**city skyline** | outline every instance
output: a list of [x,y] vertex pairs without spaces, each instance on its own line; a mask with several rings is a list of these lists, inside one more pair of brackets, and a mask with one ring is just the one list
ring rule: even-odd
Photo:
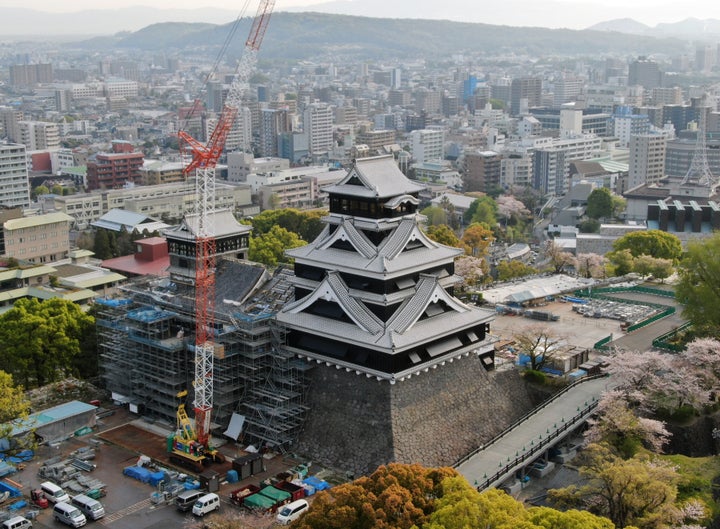
[[[441,4],[423,0],[411,2],[400,0],[389,5],[381,0],[277,0],[275,11],[318,11],[330,13],[393,18],[413,18],[442,19],[514,26],[535,26],[553,28],[583,29],[598,23],[619,18],[631,18],[650,27],[662,23],[673,23],[692,17],[701,19],[720,18],[720,11],[705,0],[697,0],[683,3],[674,1],[658,3],[651,0],[555,0],[539,3],[528,0],[507,0],[500,9],[486,0],[450,0]],[[86,10],[106,10],[119,9],[116,3],[99,3],[94,0],[75,0],[71,3],[59,3],[54,0],[3,0],[3,8],[20,8],[55,13],[69,13]],[[238,14],[242,8],[241,3],[233,0],[211,0],[211,5],[200,6],[193,0],[153,0],[152,5],[147,7],[157,10],[188,10],[207,11],[209,16],[212,10],[225,10]],[[246,15],[251,16],[256,6],[255,2],[248,4]],[[143,6],[143,0],[139,0],[127,7]],[[198,19],[198,23],[211,20]]]

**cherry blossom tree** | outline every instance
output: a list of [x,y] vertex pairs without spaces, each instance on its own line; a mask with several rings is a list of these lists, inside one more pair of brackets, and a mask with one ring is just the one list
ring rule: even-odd
[[635,411],[629,408],[622,392],[614,390],[605,393],[598,404],[595,415],[588,422],[588,430],[584,433],[587,441],[593,443],[605,442],[619,453],[625,457],[632,457],[641,444],[657,453],[661,453],[671,434],[665,427],[664,422],[636,415]]
[[456,259],[454,264],[455,268],[455,274],[463,279],[463,284],[467,286],[474,286],[478,283],[481,282],[486,273],[487,265],[486,261],[481,258],[469,256],[463,256]]
[[498,216],[502,218],[508,219],[513,216],[520,217],[526,217],[530,215],[530,211],[525,206],[522,202],[511,195],[501,195],[496,199]]
[[605,258],[601,255],[593,253],[582,253],[577,255],[576,260],[576,269],[579,276],[587,278],[599,278],[605,276]]
[[548,241],[545,247],[544,252],[554,270],[555,273],[559,273],[567,266],[575,266],[575,258],[573,254],[564,250],[563,247],[558,244],[554,241]]

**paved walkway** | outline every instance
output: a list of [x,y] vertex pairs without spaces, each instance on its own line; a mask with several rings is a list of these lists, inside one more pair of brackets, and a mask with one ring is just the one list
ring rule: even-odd
[[524,466],[540,456],[543,452],[578,426],[591,415],[600,397],[610,387],[610,379],[606,377],[585,380],[578,383],[533,413],[513,428],[494,440],[458,466],[457,470],[472,484],[476,484],[481,489],[497,486],[516,470]]

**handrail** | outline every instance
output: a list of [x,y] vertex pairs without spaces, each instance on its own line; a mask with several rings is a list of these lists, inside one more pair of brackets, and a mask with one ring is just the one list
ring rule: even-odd
[[599,401],[595,400],[586,406],[584,410],[574,416],[560,427],[555,428],[554,432],[549,433],[545,438],[540,440],[537,445],[533,445],[531,449],[518,456],[504,466],[498,471],[490,477],[485,479],[482,483],[475,487],[479,492],[490,486],[490,484],[499,480],[505,476],[514,467],[530,458],[538,452],[544,449],[548,444],[577,423],[588,415],[591,410],[597,407]]
[[[588,381],[610,376],[606,373],[587,376],[568,385],[559,391],[539,405],[515,421],[501,432],[487,442],[482,444],[475,449],[458,460],[452,466],[456,468],[486,448],[491,445],[521,424],[556,400],[574,387]],[[597,405],[597,400],[594,404]]]

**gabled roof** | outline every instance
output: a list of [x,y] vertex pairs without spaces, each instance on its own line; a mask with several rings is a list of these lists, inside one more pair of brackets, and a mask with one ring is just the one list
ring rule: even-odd
[[96,221],[91,222],[91,226],[119,232],[123,230],[130,231],[137,230],[141,232],[146,230],[150,232],[163,230],[170,226],[163,222],[155,220],[143,214],[116,208],[111,210]]
[[[218,238],[247,233],[253,230],[251,226],[240,224],[228,208],[209,213],[212,217],[211,222],[214,228],[214,237]],[[199,229],[199,215],[193,213],[185,216],[179,226],[166,230],[164,233],[167,237],[179,239],[194,240]]]
[[[452,335],[482,321],[489,321],[495,316],[493,312],[468,306],[450,296],[439,283],[437,278],[431,275],[422,275],[415,294],[406,300],[388,322],[384,324],[362,303],[358,302],[349,292],[346,285],[337,272],[329,272],[327,278],[309,295],[285,306],[276,316],[278,321],[291,327],[296,326],[307,329],[313,329],[313,334],[347,342],[352,342],[390,353],[399,352],[436,339]],[[304,312],[318,299],[336,302],[348,317],[348,322]]]
[[[435,263],[451,260],[462,253],[461,249],[441,245],[428,238],[419,227],[414,216],[409,216],[401,220],[390,236],[385,239],[377,249],[367,239],[362,233],[353,226],[352,221],[346,221],[331,234],[328,230],[324,230],[314,243],[301,247],[287,250],[286,254],[298,262],[309,263],[326,268],[362,269],[365,273],[390,274],[412,269],[423,263]],[[332,244],[344,237],[358,252],[333,248]],[[404,251],[411,242],[419,242],[421,246],[410,251]]]
[[357,159],[344,178],[334,185],[323,187],[324,192],[369,198],[388,199],[402,195],[407,195],[421,191],[425,187],[408,179],[400,170],[392,156],[373,157]]

